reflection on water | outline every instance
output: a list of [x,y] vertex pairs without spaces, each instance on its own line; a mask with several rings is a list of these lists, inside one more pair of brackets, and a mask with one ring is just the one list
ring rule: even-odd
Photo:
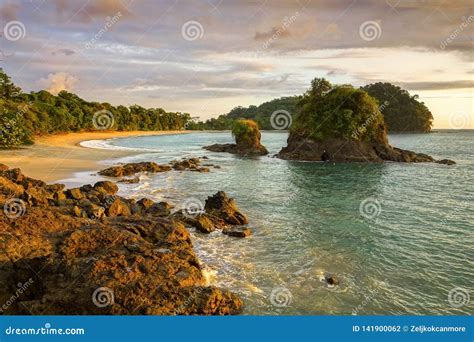
[[[447,303],[448,292],[455,287],[470,289],[474,276],[472,245],[474,215],[472,204],[474,158],[472,154],[474,137],[472,132],[390,136],[394,145],[430,154],[437,158],[450,158],[459,162],[455,167],[433,164],[345,164],[288,162],[271,157],[285,144],[287,134],[265,132],[262,139],[271,156],[250,159],[205,151],[200,148],[206,144],[231,142],[230,133],[199,133],[187,135],[146,137],[119,139],[110,142],[117,147],[157,149],[161,151],[127,158],[123,161],[153,160],[159,162],[167,162],[178,157],[209,156],[209,162],[223,167],[206,174],[170,172],[142,177],[140,184],[121,185],[121,194],[139,198],[145,196],[158,200],[165,199],[178,205],[191,196],[202,200],[221,189],[236,198],[242,210],[249,216],[254,235],[247,239],[234,239],[215,231],[209,235],[193,234],[194,244],[211,283],[231,289],[243,297],[246,303],[245,314],[464,314],[473,312],[472,304],[456,308]],[[363,200],[375,205],[376,212],[365,217],[359,213]],[[340,279],[340,285],[331,288],[323,280],[326,271],[334,274]],[[278,293],[280,287],[289,291]],[[279,302],[272,301],[278,295]]]

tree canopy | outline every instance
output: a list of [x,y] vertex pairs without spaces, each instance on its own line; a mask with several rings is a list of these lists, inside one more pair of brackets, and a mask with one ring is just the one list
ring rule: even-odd
[[431,132],[433,118],[432,114],[423,102],[418,101],[418,95],[411,96],[409,92],[393,84],[380,82],[368,85],[362,88],[371,96],[377,99],[381,104],[386,103],[380,110],[384,116],[389,132]]
[[115,107],[108,103],[88,102],[73,94],[63,90],[56,96],[46,91],[33,92],[29,94],[22,93],[21,89],[13,84],[8,76],[0,69],[0,126],[2,137],[0,146],[8,147],[7,142],[11,140],[17,145],[30,142],[35,136],[40,135],[88,130],[118,130],[122,131],[137,130],[179,130],[185,127],[191,118],[188,113],[168,112],[161,108],[144,108],[138,105],[133,105],[129,107],[121,106]]
[[379,108],[378,102],[361,89],[357,89],[349,85],[335,86],[331,85],[327,80],[317,78],[312,81],[311,86],[305,94],[299,103],[300,111],[291,128],[291,133],[299,134],[303,134],[316,140],[320,140],[328,138],[339,138],[370,141],[381,138],[380,134],[385,132],[384,120]]

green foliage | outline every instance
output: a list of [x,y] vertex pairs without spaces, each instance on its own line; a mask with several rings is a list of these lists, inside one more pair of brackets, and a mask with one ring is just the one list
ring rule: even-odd
[[270,119],[273,112],[280,110],[286,110],[294,116],[297,110],[296,108],[298,102],[301,98],[301,96],[293,96],[291,97],[284,97],[266,102],[258,106],[253,105],[246,107],[239,106],[232,109],[229,113],[221,115],[217,118],[210,119],[205,122],[196,122],[188,126],[188,129],[213,130],[227,130],[232,129],[233,123],[235,120],[242,119],[251,119],[258,123],[260,128],[266,130],[270,130],[274,129],[270,123]]
[[255,146],[253,145],[259,144],[260,138],[260,134],[259,130],[258,125],[255,121],[251,120],[244,119],[240,119],[234,121],[232,125],[232,134],[235,138],[238,145],[251,146]]
[[[167,112],[160,108],[152,108],[148,109],[135,105],[129,107],[119,106],[115,107],[107,103],[88,102],[76,95],[62,90],[57,96],[53,95],[46,91],[33,92],[29,94],[22,94],[20,89],[11,83],[9,78],[0,68],[0,89],[1,93],[0,100],[0,108],[18,113],[15,124],[23,133],[19,135],[23,143],[27,143],[35,136],[40,135],[88,130],[97,130],[98,128],[94,121],[94,114],[100,111],[107,111],[112,118],[110,127],[106,129],[126,131],[133,130],[179,130],[184,128],[191,119],[189,113]],[[8,146],[6,142],[7,138],[3,138],[0,146]],[[1,114],[5,121],[11,119],[5,114]]]
[[312,83],[311,87],[305,94],[299,104],[300,108],[300,113],[294,122],[291,128],[292,133],[308,135],[314,139],[319,140],[327,138],[339,138],[370,141],[383,138],[383,134],[385,131],[384,122],[378,106],[378,102],[361,89],[356,89],[349,85],[337,86],[332,86],[329,82],[324,79],[315,79]]
[[373,97],[377,99],[381,104],[386,103],[381,109],[388,127],[389,132],[431,132],[433,117],[429,109],[425,106],[423,102],[419,102],[417,95],[412,96],[405,90],[399,87],[389,83],[383,83],[379,82],[365,86],[362,89],[368,92]]
[[18,113],[10,111],[4,108],[0,114],[0,147],[8,148],[18,146],[23,144],[28,141],[28,134],[22,126],[18,117]]

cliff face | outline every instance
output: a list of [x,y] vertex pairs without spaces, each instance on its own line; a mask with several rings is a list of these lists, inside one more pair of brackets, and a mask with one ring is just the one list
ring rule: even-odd
[[205,220],[207,228],[222,229],[247,223],[247,219],[238,209],[234,201],[220,193],[208,199],[202,213],[170,213],[170,205],[164,202],[156,203],[146,198],[137,202],[116,195],[118,188],[113,182],[105,181],[68,190],[61,184],[48,185],[41,181],[24,176],[19,169],[9,169],[0,163],[0,205],[4,209],[0,216],[0,302],[7,304],[0,308],[0,314],[69,315],[83,314],[160,315],[223,315],[240,313],[243,307],[242,299],[231,292],[207,285],[200,263],[193,250],[190,234],[184,225],[201,225]]

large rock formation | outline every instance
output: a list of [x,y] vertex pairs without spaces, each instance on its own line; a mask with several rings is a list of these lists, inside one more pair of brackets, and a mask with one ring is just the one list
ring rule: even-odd
[[[118,187],[113,182],[102,182],[67,190],[60,184],[47,185],[43,182],[24,176],[19,169],[9,169],[0,164],[0,205],[3,209],[0,215],[0,304],[0,314],[41,314],[56,315],[60,314],[187,315],[223,315],[241,313],[243,301],[231,292],[207,285],[199,261],[194,253],[189,233],[182,221],[170,214],[170,205],[164,202],[156,203],[148,199],[137,201],[116,196]],[[207,215],[226,218],[232,216],[240,218],[239,223],[244,222],[241,213],[237,214],[230,211],[231,205],[236,206],[224,194],[218,193],[223,198],[221,210],[214,205]]]
[[267,149],[260,143],[261,135],[257,123],[251,120],[237,120],[233,125],[232,134],[234,135],[236,142],[235,144],[214,144],[203,148],[213,152],[226,152],[241,155],[247,155],[251,156],[264,155],[268,154]]
[[[408,162],[436,162],[432,157],[422,153],[418,153],[393,147],[389,145],[384,121],[377,102],[364,91],[350,86],[334,87],[323,79],[315,79],[300,103],[301,111],[291,127],[287,145],[278,153],[278,157],[289,160],[320,161],[349,162],[378,162],[385,161]],[[444,161],[442,163],[449,164]]]

